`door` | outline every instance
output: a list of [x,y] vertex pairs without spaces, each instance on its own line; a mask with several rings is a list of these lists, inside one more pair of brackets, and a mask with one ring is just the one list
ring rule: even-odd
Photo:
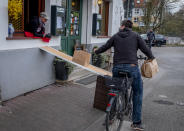
[[63,0],[62,3],[62,7],[63,5],[66,10],[66,33],[62,36],[61,37],[61,43],[62,51],[72,56],[74,51],[74,47],[77,39],[78,40],[81,41],[81,30],[82,14],[82,0]]

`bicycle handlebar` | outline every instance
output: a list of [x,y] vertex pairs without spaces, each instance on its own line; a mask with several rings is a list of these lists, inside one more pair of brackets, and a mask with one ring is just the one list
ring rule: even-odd
[[138,58],[137,56],[138,60],[147,60],[148,58],[141,55],[140,54]]

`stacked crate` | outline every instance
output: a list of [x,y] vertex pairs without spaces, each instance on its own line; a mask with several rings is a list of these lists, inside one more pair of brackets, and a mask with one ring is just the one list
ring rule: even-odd
[[108,98],[107,93],[108,95],[108,89],[105,84],[105,78],[101,76],[98,76],[97,79],[96,89],[95,93],[94,102],[94,108],[104,111],[105,111],[108,103]]

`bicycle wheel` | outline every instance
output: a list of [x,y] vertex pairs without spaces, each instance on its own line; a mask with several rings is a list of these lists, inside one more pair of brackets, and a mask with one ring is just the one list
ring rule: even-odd
[[119,95],[114,101],[112,104],[112,106],[110,110],[110,111],[107,112],[106,119],[106,131],[120,131],[123,124],[123,110],[124,104],[125,106],[124,100],[123,100],[121,95]]
[[131,90],[129,100],[128,105],[127,109],[128,107],[128,115],[130,122],[132,120],[133,110],[133,103],[132,99],[133,95],[133,90]]

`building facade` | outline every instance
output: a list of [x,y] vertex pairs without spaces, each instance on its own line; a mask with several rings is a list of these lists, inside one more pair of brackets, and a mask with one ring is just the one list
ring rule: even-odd
[[133,22],[133,26],[136,27],[143,27],[144,25],[143,19],[142,19],[144,15],[144,8],[145,0],[124,0],[124,6],[125,12],[124,16],[125,14],[125,19],[131,20]]
[[133,16],[132,12],[133,13],[132,11],[134,7],[134,0],[123,0],[124,6],[124,11],[125,9],[124,14],[125,19],[132,20],[132,14]]
[[144,14],[145,0],[134,0],[134,8],[132,10],[132,20],[134,27],[143,27],[144,25],[143,18]]
[[[24,93],[32,91],[38,89],[55,82],[55,73],[53,65],[54,56],[40,50],[39,47],[46,46],[51,46],[58,49],[61,49],[70,55],[73,55],[74,47],[77,40],[82,44],[91,45],[88,47],[92,47],[95,45],[100,46],[105,43],[112,35],[118,31],[120,26],[120,22],[124,19],[124,15],[123,0],[37,0],[39,1],[22,0],[23,11],[22,16],[18,17],[18,22],[12,22],[16,32],[14,33],[13,37],[9,37],[8,32],[8,25],[10,21],[8,11],[8,0],[3,0],[0,5],[0,14],[1,18],[0,25],[0,67],[0,100],[4,101],[15,97]],[[49,43],[46,43],[39,39],[28,38],[24,36],[24,32],[28,27],[31,17],[35,15],[39,15],[43,11],[47,12],[50,18],[46,25],[46,32],[51,33],[52,18],[51,9],[52,6],[58,6],[65,10],[64,13],[65,13],[63,17],[57,19],[57,28],[62,29],[62,33],[59,35],[53,36]]]
[[[90,44],[93,46],[100,46],[106,42],[109,38],[110,37],[118,31],[120,26],[121,21],[124,19],[124,14],[123,1],[121,0],[103,0],[104,3],[102,5],[98,5],[98,0],[85,0],[83,4],[83,11],[82,28],[82,32],[81,43]],[[99,30],[102,30],[101,33],[97,34],[96,35],[92,34],[95,27],[92,25],[94,24],[93,22],[94,14],[100,14],[102,18],[101,23]],[[89,7],[90,8],[85,8],[85,7]]]

